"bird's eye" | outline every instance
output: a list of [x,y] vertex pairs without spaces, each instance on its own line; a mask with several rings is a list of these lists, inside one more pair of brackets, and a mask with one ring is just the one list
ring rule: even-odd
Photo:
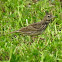
[[50,15],[47,16],[50,17]]

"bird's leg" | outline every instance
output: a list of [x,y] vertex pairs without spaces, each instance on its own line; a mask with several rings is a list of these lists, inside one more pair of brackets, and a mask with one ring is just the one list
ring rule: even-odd
[[32,36],[33,43],[36,39],[38,39],[38,36]]
[[29,43],[30,45],[36,40],[34,39],[38,37],[30,36],[29,39]]
[[37,41],[41,40],[45,40],[45,39],[37,36],[33,37],[35,36],[32,36],[33,43],[37,38]]
[[40,38],[40,40],[46,40],[44,38]]

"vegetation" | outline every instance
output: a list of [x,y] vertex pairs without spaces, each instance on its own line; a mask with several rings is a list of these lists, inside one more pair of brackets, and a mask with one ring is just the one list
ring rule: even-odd
[[[34,2],[30,0],[0,0],[0,61],[5,62],[62,62],[62,9],[59,1],[57,0],[54,1],[52,0],[50,4],[48,0],[41,0],[36,3],[32,3]],[[38,38],[34,38],[36,39],[32,42],[30,36],[23,36],[18,33],[10,34],[8,34],[6,33],[12,32],[28,25],[29,24],[30,24],[41,21],[45,15],[45,11],[52,12],[55,17],[56,15],[56,17],[53,22],[49,24],[45,31],[40,35],[39,34]],[[40,39],[42,38],[46,39],[44,40]],[[3,34],[7,34],[7,35],[3,35]]]

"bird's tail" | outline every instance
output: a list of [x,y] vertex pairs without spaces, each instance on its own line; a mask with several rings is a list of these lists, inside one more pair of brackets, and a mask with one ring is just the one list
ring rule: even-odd
[[0,34],[0,36],[4,36],[10,34],[17,33],[21,32],[18,30],[16,31],[15,31],[8,33],[4,34]]
[[21,31],[18,30],[16,31],[10,32],[9,34],[15,33],[19,33]]

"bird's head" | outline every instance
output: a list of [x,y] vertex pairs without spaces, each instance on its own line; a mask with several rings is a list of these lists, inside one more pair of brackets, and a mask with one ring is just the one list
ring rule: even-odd
[[50,13],[46,12],[46,16],[44,18],[45,21],[48,22],[53,21],[51,20],[55,18],[55,16],[54,16]]

